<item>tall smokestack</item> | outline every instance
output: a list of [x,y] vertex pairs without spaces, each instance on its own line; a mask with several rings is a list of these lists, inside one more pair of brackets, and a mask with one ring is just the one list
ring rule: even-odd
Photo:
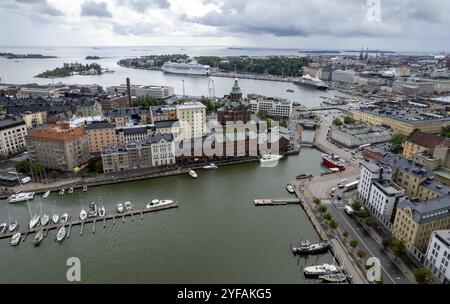
[[131,108],[132,104],[131,91],[130,79],[128,78],[126,78],[127,92],[129,105]]

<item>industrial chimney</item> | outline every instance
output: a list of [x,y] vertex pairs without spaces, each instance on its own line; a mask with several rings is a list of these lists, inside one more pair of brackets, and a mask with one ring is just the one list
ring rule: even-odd
[[130,79],[128,78],[126,78],[127,93],[129,106],[131,107],[132,105],[131,90]]

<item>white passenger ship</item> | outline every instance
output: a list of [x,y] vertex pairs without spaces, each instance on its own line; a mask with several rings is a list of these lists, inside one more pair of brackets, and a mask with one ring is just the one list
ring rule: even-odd
[[211,70],[210,66],[206,65],[199,64],[197,61],[185,62],[172,62],[168,61],[170,62],[165,62],[163,66],[162,67],[162,71],[166,73],[179,74],[196,75],[200,75],[205,76],[210,75]]

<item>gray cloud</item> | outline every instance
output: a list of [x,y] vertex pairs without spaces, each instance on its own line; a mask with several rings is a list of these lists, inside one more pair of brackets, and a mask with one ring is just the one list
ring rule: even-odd
[[105,2],[95,2],[90,0],[86,0],[81,6],[81,16],[97,17],[104,18],[110,18],[112,17],[112,13],[108,10],[107,3]]
[[142,13],[152,8],[155,9],[169,9],[170,7],[170,2],[167,0],[118,0],[117,3],[119,5],[129,7],[131,10]]
[[113,26],[113,32],[119,35],[128,36],[143,36],[151,34],[155,33],[154,32],[155,25],[148,22],[135,22],[137,23],[128,24],[124,24],[114,23]]
[[6,0],[2,2],[8,3],[8,1],[11,5],[10,8],[14,7],[18,9],[21,7],[13,5],[16,3],[21,4],[28,6],[31,6],[34,11],[42,15],[52,16],[53,17],[62,16],[65,14],[64,13],[51,5],[46,1],[48,0],[9,0],[11,1]]

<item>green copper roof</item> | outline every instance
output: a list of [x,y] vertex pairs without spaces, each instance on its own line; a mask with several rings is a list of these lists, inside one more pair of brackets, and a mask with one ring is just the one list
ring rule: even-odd
[[230,93],[241,93],[241,91],[240,87],[238,83],[238,79],[236,77],[234,84],[232,88],[232,92]]

